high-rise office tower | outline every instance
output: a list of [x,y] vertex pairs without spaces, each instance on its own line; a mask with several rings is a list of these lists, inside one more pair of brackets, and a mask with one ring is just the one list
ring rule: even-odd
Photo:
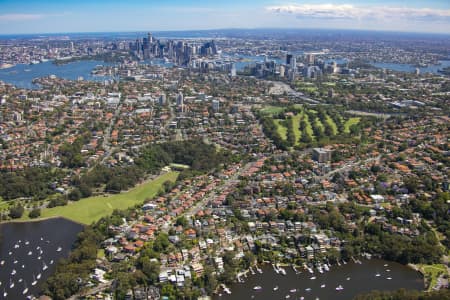
[[184,98],[182,92],[181,92],[177,95],[176,102],[177,106],[183,106]]
[[286,65],[290,66],[291,65],[291,61],[293,57],[293,55],[291,54],[287,54],[286,57]]

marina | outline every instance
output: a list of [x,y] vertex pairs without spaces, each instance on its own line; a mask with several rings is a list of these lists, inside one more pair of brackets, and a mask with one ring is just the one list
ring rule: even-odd
[[[59,218],[42,221],[22,223],[8,223],[0,224],[0,230],[3,238],[0,250],[0,286],[2,289],[0,295],[0,299],[24,299],[24,298],[38,295],[41,286],[45,281],[53,272],[56,266],[53,262],[63,257],[67,257],[78,232],[82,229],[81,225]],[[60,230],[53,230],[57,228]]]
[[[331,299],[344,300],[351,299],[359,294],[376,290],[395,290],[400,288],[421,290],[425,287],[422,275],[414,270],[400,264],[373,258],[369,260],[362,258],[354,258],[344,264],[341,260],[341,267],[337,264],[331,265],[327,262],[318,262],[313,265],[293,266],[288,268],[279,264],[266,264],[257,266],[262,272],[257,272],[253,275],[249,271],[246,277],[242,279],[241,283],[236,283],[228,287],[231,294],[216,295],[214,299],[289,299]],[[287,274],[283,275],[281,269]],[[253,270],[256,266],[252,266]]]

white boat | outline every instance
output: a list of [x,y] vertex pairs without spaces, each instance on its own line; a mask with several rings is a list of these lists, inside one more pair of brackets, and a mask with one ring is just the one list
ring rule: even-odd
[[253,287],[253,290],[260,290],[263,288],[260,286],[257,286]]
[[387,280],[392,280],[392,278],[391,277],[387,277]]
[[32,255],[32,251],[29,251],[28,254],[29,256]]
[[44,263],[46,262],[43,262],[43,266],[42,270],[44,271],[49,267]]
[[379,277],[382,275],[379,273],[378,273],[374,276]]
[[323,266],[324,270],[328,272],[330,270],[328,264],[325,263]]
[[3,266],[5,262],[3,259],[0,263],[0,265],[2,265]]
[[43,237],[41,237],[40,240],[43,241]]
[[19,261],[15,259],[13,262],[15,264],[19,263],[17,262]]
[[50,264],[53,264],[55,262],[52,260],[51,259]]
[[349,277],[347,277],[346,280],[348,281],[352,278]]
[[319,263],[317,266],[317,268],[319,272],[319,273],[323,273],[322,267],[321,267]]
[[311,291],[311,288],[306,288],[305,291],[307,292]]
[[62,250],[62,247],[58,247],[56,251],[59,252]]
[[291,296],[289,294],[285,296],[285,299],[289,299]]
[[293,293],[297,292],[297,289],[291,289],[290,292]]
[[316,278],[317,277],[313,276],[309,279],[311,280],[315,280]]
[[280,267],[279,270],[282,275],[286,275],[287,274],[285,270],[285,269]]
[[11,275],[15,275],[16,274],[16,270],[14,268],[11,273]]
[[24,295],[28,292],[28,288],[26,286],[22,293]]
[[14,282],[10,279],[10,283],[9,288],[11,289],[15,286]]
[[321,288],[325,288],[326,286],[327,285],[323,284],[319,287]]
[[12,255],[12,252],[10,251],[9,250],[8,255]]
[[19,278],[18,282],[20,283],[24,280],[22,278]]
[[3,297],[6,298],[8,294],[5,290],[4,288]]
[[29,241],[25,241],[25,245],[29,245]]
[[345,289],[341,286],[343,285],[338,285],[340,286],[336,287],[336,290],[339,291]]
[[386,272],[390,272],[391,270],[390,269],[386,269]]
[[20,247],[20,245],[19,244],[15,244],[14,247],[16,249]]
[[384,267],[387,267],[388,265],[389,264],[384,264]]
[[41,256],[43,253],[43,251],[41,249],[39,253],[40,253]]
[[37,284],[37,281],[33,273],[33,282],[30,284],[33,286]]
[[278,275],[279,273],[279,269],[273,264],[272,264],[274,270]]
[[276,286],[272,289],[275,291],[277,291],[279,288],[280,287]]
[[25,265],[20,266],[22,267],[23,270],[25,267]]
[[41,277],[41,273],[40,273],[35,277],[39,280]]
[[41,256],[38,256],[37,259],[40,260],[41,260]]
[[260,269],[256,264],[255,267],[258,273],[262,274],[263,273],[262,269]]

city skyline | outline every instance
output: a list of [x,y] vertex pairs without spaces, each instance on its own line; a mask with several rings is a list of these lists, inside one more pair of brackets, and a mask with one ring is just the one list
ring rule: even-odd
[[238,1],[216,2],[203,0],[197,1],[183,1],[177,0],[148,2],[139,0],[125,3],[118,1],[61,1],[47,0],[39,2],[34,0],[17,1],[3,0],[0,3],[0,34],[83,32],[148,31],[159,31],[198,30],[232,28],[282,28],[305,29],[339,29],[413,32],[450,33],[450,4],[444,0],[424,1],[377,1],[371,0],[361,4],[354,0],[324,1],[313,0],[289,2],[264,0],[260,1]]

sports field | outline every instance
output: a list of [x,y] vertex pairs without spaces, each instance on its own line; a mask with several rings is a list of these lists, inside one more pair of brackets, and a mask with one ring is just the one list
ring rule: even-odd
[[[60,216],[84,224],[90,224],[105,216],[109,215],[116,209],[122,210],[144,202],[145,199],[154,197],[162,187],[163,183],[169,180],[173,182],[175,181],[179,173],[177,172],[168,172],[151,181],[143,183],[128,191],[117,194],[105,196],[96,196],[82,199],[76,202],[70,202],[68,205],[51,208],[43,209],[41,213],[41,218],[46,218]],[[24,221],[28,218],[26,212],[23,217]]]

